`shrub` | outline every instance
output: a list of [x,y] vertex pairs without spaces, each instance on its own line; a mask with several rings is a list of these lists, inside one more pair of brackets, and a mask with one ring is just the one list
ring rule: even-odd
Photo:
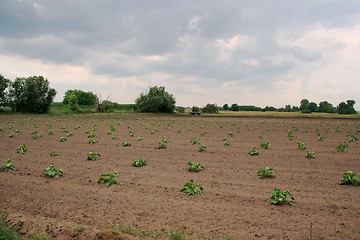
[[175,103],[176,103],[175,99],[172,94],[168,93],[165,89],[165,87],[159,86],[161,87],[155,86],[154,87],[150,87],[148,93],[141,93],[139,97],[135,101],[138,111],[142,112],[163,113],[172,113],[175,109]]
[[219,111],[219,107],[215,104],[209,104],[209,103],[204,107],[202,108],[202,112],[205,113],[218,113]]

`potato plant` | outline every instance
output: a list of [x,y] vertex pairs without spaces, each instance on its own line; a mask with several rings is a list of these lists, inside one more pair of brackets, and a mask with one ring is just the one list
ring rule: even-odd
[[208,148],[204,145],[202,145],[198,147],[198,151],[201,152],[205,152],[207,149]]
[[348,144],[345,142],[340,143],[336,148],[336,151],[339,152],[347,152],[348,150]]
[[297,142],[297,146],[298,150],[304,151],[305,149],[306,151],[306,147],[304,143]]
[[105,183],[106,187],[108,187],[114,184],[117,184],[118,183],[115,178],[116,178],[117,174],[117,171],[113,171],[112,173],[108,173],[106,172],[99,175],[99,179],[98,179],[97,183]]
[[340,185],[352,185],[358,187],[360,183],[360,177],[357,177],[357,174],[351,171],[346,171],[343,173],[343,177],[339,182]]
[[192,145],[199,144],[201,143],[195,138],[197,137],[192,137],[190,140],[190,142]]
[[259,153],[256,149],[255,146],[253,149],[248,152],[248,154],[252,156],[256,156],[260,154]]
[[137,167],[141,167],[146,165],[147,163],[146,159],[142,157],[139,158],[133,161],[132,166]]
[[54,157],[59,156],[59,153],[55,150],[53,150],[50,154],[51,157]]
[[29,152],[29,151],[26,146],[25,144],[22,144],[18,146],[17,151],[18,154],[24,154],[25,152]]
[[195,194],[202,195],[203,193],[203,187],[200,185],[198,185],[194,184],[193,179],[191,179],[186,183],[185,183],[183,188],[179,191],[182,192],[184,192],[188,194],[189,196],[192,195],[197,195]]
[[261,168],[258,171],[258,176],[261,178],[274,178],[275,176],[273,174],[272,168],[268,167],[263,168],[265,169]]
[[307,151],[306,158],[310,159],[314,159],[315,157],[315,152],[309,151]]
[[59,140],[59,142],[64,142],[68,139],[65,137],[60,137]]
[[15,170],[16,170],[15,166],[12,164],[10,159],[6,159],[3,165],[1,165],[0,170],[0,171]]
[[290,140],[294,140],[295,138],[293,132],[288,130],[288,139]]
[[194,172],[198,172],[206,168],[199,163],[192,162],[188,162],[187,164],[188,168],[189,171]]
[[58,178],[63,175],[63,173],[62,169],[56,169],[54,163],[50,163],[50,165],[43,170],[43,174],[48,177],[53,178]]
[[92,151],[88,152],[87,156],[87,160],[89,160],[94,161],[99,160],[101,155],[97,152],[93,152]]
[[267,141],[263,141],[260,143],[260,147],[266,149],[270,148],[269,147],[269,142]]
[[[270,197],[270,203],[276,205],[280,205],[286,202],[293,207],[295,198],[289,191],[290,190],[282,191],[277,188],[275,188]],[[291,199],[292,200],[287,202],[287,197],[290,197]]]
[[88,142],[91,146],[92,145],[98,142],[95,138],[90,139]]

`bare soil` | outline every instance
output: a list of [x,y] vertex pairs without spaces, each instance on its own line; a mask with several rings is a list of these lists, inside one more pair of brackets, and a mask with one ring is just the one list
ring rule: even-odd
[[[339,154],[335,148],[342,142],[348,142],[348,131],[355,135],[359,125],[359,120],[270,118],[238,118],[195,116],[102,114],[98,115],[51,116],[7,115],[0,116],[0,127],[4,129],[0,134],[0,164],[9,158],[18,170],[0,172],[0,208],[10,214],[7,219],[21,233],[28,234],[36,230],[42,231],[57,239],[145,239],[137,236],[111,232],[111,223],[142,230],[153,230],[165,234],[177,230],[182,230],[188,239],[219,239],[226,236],[236,239],[360,239],[360,188],[338,184],[344,171],[350,170],[360,174],[360,141],[349,143],[349,152]],[[285,205],[277,206],[269,203],[269,197],[275,188],[289,191],[296,197],[295,206]],[[191,179],[204,187],[204,195],[189,196],[178,191]],[[96,183],[100,173],[118,171],[117,180],[123,184],[108,186]],[[64,175],[56,180],[45,177],[41,171],[52,162],[64,171]],[[276,178],[262,179],[257,176],[258,168],[272,167]],[[206,169],[196,173],[187,171],[186,162],[200,162]],[[305,143],[308,149],[315,152],[316,159],[306,159],[306,151],[297,150],[297,141]],[[131,166],[132,161],[142,156],[149,162],[146,166],[138,168]],[[88,151],[97,151],[102,155],[99,161],[87,161]],[[198,145],[189,144],[193,136],[208,148],[205,152],[198,152]],[[166,149],[157,149],[157,144],[164,136],[171,140]],[[25,144],[31,152],[17,154],[16,149],[21,144]],[[92,145],[88,143],[90,133],[95,133],[98,142]],[[263,149],[258,146],[264,139],[270,143],[270,149]],[[68,129],[74,135],[59,143],[59,138],[68,136],[64,129]],[[260,152],[259,156],[251,156],[247,153],[254,147]],[[108,134],[111,125],[115,127],[117,139]],[[32,139],[34,130],[43,136],[40,140]],[[49,155],[55,149],[61,154],[56,158]],[[318,141],[317,132],[326,137],[326,141]],[[288,130],[293,132],[295,140],[288,140]],[[232,143],[230,147],[224,146],[224,137]],[[121,146],[124,141],[129,141],[133,144],[128,147]],[[13,138],[9,138],[9,133],[20,130]],[[130,136],[130,129],[134,129],[135,136]],[[55,135],[48,135],[48,130],[53,130]],[[137,141],[137,137],[143,137],[145,141]]]

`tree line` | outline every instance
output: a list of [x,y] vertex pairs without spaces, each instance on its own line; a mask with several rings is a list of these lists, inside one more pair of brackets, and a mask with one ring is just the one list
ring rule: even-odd
[[[154,86],[149,88],[148,92],[140,94],[136,99],[134,104],[120,104],[107,100],[103,100],[98,96],[91,92],[87,92],[77,89],[70,89],[65,92],[62,103],[69,106],[72,111],[79,111],[79,105],[93,106],[95,112],[110,112],[116,109],[120,109],[136,110],[140,112],[162,113],[185,112],[185,107],[176,107],[176,100],[172,93],[167,92],[163,86]],[[49,87],[49,81],[42,76],[19,77],[12,81],[6,78],[0,74],[0,107],[9,106],[14,111],[27,113],[44,113],[48,112],[56,94],[56,90]],[[347,114],[355,114],[356,110],[354,109],[355,101],[349,100],[342,102],[336,107],[327,101],[323,101],[318,104],[307,99],[302,99],[299,106],[286,105],[281,108],[276,108],[272,106],[267,106],[263,108],[251,105],[239,105],[234,102],[230,107],[227,103],[221,107],[209,103],[202,107],[193,106],[191,110],[194,112],[217,113],[221,110],[230,111],[263,111],[296,112],[308,113],[317,112]]]

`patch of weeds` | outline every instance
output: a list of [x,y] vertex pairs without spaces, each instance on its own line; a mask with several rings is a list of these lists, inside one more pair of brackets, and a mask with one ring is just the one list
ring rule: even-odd
[[340,185],[352,185],[358,187],[360,183],[360,177],[357,177],[357,174],[354,172],[350,171],[346,171],[343,173],[343,177],[339,182]]
[[183,232],[178,230],[168,233],[168,237],[171,239],[176,240],[185,240],[185,236]]
[[287,197],[290,197],[291,199],[291,201],[288,201],[288,204],[292,206],[294,205],[294,203],[295,197],[288,191],[290,190],[282,191],[277,188],[275,188],[269,200],[270,200],[270,203],[276,205],[280,205],[286,202],[287,202]]
[[88,152],[87,156],[87,160],[89,160],[94,161],[99,160],[101,155],[97,152],[93,152],[92,151]]
[[266,149],[270,148],[269,147],[269,142],[267,141],[263,141],[260,143],[260,147]]
[[59,153],[55,150],[53,150],[50,154],[51,157],[54,157],[59,156]]
[[345,142],[340,143],[336,148],[336,151],[339,152],[348,152],[348,144]]
[[315,152],[309,151],[307,151],[306,158],[310,159],[314,159],[315,157]]
[[202,145],[198,147],[198,151],[201,152],[205,152],[207,149],[208,148],[204,145]]
[[1,165],[0,170],[0,171],[15,170],[16,170],[15,166],[12,164],[10,159],[6,159],[3,165]]
[[268,167],[263,168],[265,169],[260,168],[258,171],[258,176],[262,178],[274,178],[275,176],[273,174],[272,168]]
[[184,192],[188,194],[189,196],[192,195],[197,195],[195,194],[202,195],[203,193],[203,187],[200,185],[198,185],[194,184],[193,179],[191,179],[186,183],[185,183],[183,188],[179,191],[182,192]]
[[256,149],[255,146],[253,149],[248,152],[248,154],[252,156],[256,156],[260,154],[259,153]]
[[132,164],[132,166],[137,167],[141,167],[146,165],[147,163],[146,159],[142,157],[139,158],[135,160],[134,161]]
[[29,151],[26,146],[25,144],[22,144],[18,146],[17,151],[18,154],[24,154],[25,152],[29,152]]
[[188,170],[194,172],[198,172],[206,168],[199,163],[192,162],[188,162],[187,164],[188,168]]
[[305,149],[306,151],[306,147],[304,143],[297,142],[297,146],[298,150],[304,151]]
[[63,173],[62,169],[56,169],[54,163],[50,163],[50,165],[43,170],[43,174],[51,178],[58,178],[63,175]]
[[115,178],[116,178],[117,174],[117,171],[113,171],[112,173],[106,173],[108,172],[100,174],[99,178],[97,182],[98,183],[105,183],[106,187],[108,187],[114,184],[117,184],[118,183]]

